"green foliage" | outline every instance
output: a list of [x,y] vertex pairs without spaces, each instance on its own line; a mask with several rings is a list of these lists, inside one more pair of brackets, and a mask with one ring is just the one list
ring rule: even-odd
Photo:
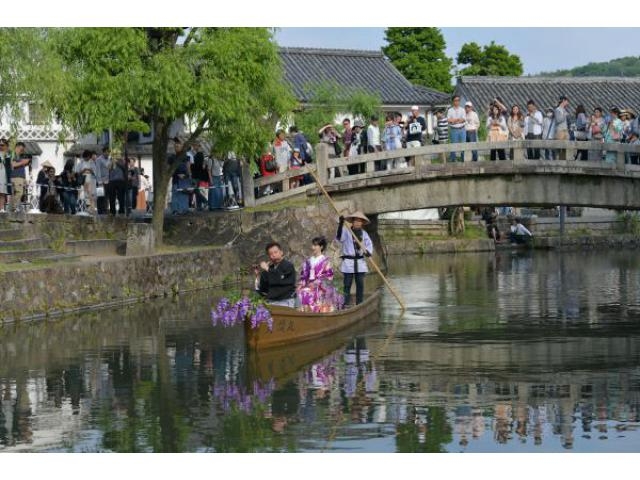
[[377,94],[361,89],[346,90],[335,82],[325,81],[306,85],[307,95],[310,100],[308,106],[295,114],[295,125],[302,131],[306,133],[309,141],[314,144],[319,140],[318,130],[328,123],[333,123],[336,116],[347,112],[366,121],[374,114],[379,114],[381,110],[381,98]]
[[577,67],[570,69],[559,70],[552,72],[542,72],[538,76],[547,76],[558,77],[565,76],[572,77],[595,76],[614,76],[635,77],[640,76],[640,57],[629,56],[611,60],[607,62],[591,62],[586,65]]
[[622,212],[617,214],[618,225],[617,229],[619,233],[627,234],[640,235],[640,215],[636,212]]
[[398,70],[412,83],[445,92],[451,92],[453,88],[451,81],[452,60],[445,55],[446,43],[440,29],[432,27],[390,27],[385,30],[385,39],[388,44],[382,48],[384,53]]
[[[399,453],[446,453],[445,445],[449,444],[452,440],[452,430],[448,420],[446,412],[443,407],[435,406],[428,406],[424,408],[425,412],[425,416],[424,423],[416,422],[410,422],[399,424],[396,430],[396,451]],[[425,439],[421,441],[420,436],[421,432]]]
[[[0,94],[0,108],[5,108],[10,115],[10,128],[15,131],[19,122],[25,114],[21,104],[25,98],[40,104],[44,112],[52,112],[51,104],[45,102],[50,94],[60,88],[60,65],[56,57],[51,55],[46,29],[30,28],[0,28]],[[49,123],[54,117],[49,114],[45,120]]]
[[519,56],[512,54],[503,46],[499,45],[492,41],[489,45],[482,47],[474,42],[464,44],[457,56],[456,60],[458,65],[469,65],[459,70],[459,75],[478,76],[519,76],[523,74],[524,69]]
[[[81,133],[98,132],[109,129],[114,132],[145,131],[152,125],[155,131],[153,150],[154,193],[161,203],[166,197],[169,179],[179,162],[167,163],[170,127],[174,121],[185,121],[186,144],[198,138],[208,139],[218,152],[232,151],[249,160],[260,154],[266,142],[272,139],[275,122],[295,106],[294,97],[282,79],[282,67],[271,30],[264,28],[72,28],[47,30],[47,38],[54,56],[60,62],[58,91],[48,90],[48,99],[62,119]],[[163,209],[155,209],[153,219],[154,230],[158,244],[162,244]],[[248,161],[250,169],[255,163]]]

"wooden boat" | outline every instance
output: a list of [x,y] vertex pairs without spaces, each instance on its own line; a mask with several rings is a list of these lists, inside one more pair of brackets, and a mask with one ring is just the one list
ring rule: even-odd
[[273,328],[270,333],[266,325],[262,324],[256,329],[252,329],[248,323],[245,326],[245,334],[248,347],[255,350],[277,347],[303,342],[325,336],[344,329],[368,317],[378,310],[381,294],[380,289],[371,294],[363,303],[347,309],[328,313],[309,313],[286,307],[276,306],[269,307],[273,318]]

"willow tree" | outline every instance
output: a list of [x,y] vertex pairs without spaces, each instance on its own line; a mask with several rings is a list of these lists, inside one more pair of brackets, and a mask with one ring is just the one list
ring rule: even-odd
[[10,130],[15,133],[25,113],[24,104],[26,100],[41,104],[45,112],[50,109],[44,103],[48,97],[50,92],[57,90],[57,72],[59,65],[48,49],[44,30],[35,28],[10,28],[0,28],[0,110],[4,110]]
[[62,60],[63,87],[56,93],[55,102],[58,113],[64,122],[79,132],[99,132],[109,129],[115,132],[144,131],[153,130],[153,182],[155,207],[152,220],[157,246],[162,244],[164,209],[169,181],[179,162],[167,156],[172,126],[177,121],[185,122],[184,141],[186,145],[201,137],[215,143],[217,151],[232,151],[249,159],[259,153],[265,142],[271,138],[277,118],[291,110],[294,105],[293,97],[283,82],[279,55],[270,30],[263,28],[176,28],[75,28],[52,30],[49,35],[56,53]]

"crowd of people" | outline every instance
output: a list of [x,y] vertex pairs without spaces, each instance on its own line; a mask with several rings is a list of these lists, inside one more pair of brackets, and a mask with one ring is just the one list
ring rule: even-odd
[[[607,114],[602,107],[595,107],[592,113],[588,115],[583,105],[579,103],[573,112],[569,109],[570,99],[565,96],[559,97],[557,105],[541,111],[534,100],[528,100],[525,108],[515,104],[508,108],[502,99],[497,96],[491,101],[486,112],[487,142],[497,142],[526,140],[561,140],[582,142],[619,143],[640,144],[638,140],[640,129],[637,114],[630,108],[611,107]],[[432,143],[454,143],[477,142],[480,120],[472,102],[466,101],[464,108],[460,107],[460,97],[456,95],[452,100],[453,105],[445,111],[436,111],[436,132]],[[566,160],[566,150],[528,148],[526,154],[528,159]],[[606,152],[603,158],[601,150],[590,151],[587,147],[577,151],[574,160],[603,160],[615,163],[617,155],[614,151]],[[504,160],[508,157],[504,149],[491,149],[490,160]],[[626,163],[639,164],[638,154],[627,154]],[[449,160],[456,161],[456,152],[451,152]],[[472,161],[478,161],[477,152],[474,151]],[[512,159],[514,152],[509,152]]]
[[[382,126],[377,115],[371,116],[367,125],[362,118],[343,118],[341,130],[332,123],[327,123],[318,130],[317,141],[327,144],[331,157],[352,157],[368,153],[419,147],[429,144],[474,143],[484,139],[480,132],[483,122],[488,142],[528,140],[566,140],[588,142],[640,144],[639,118],[631,108],[612,107],[607,112],[598,106],[589,115],[581,103],[571,112],[569,99],[565,96],[560,97],[556,106],[540,110],[534,100],[528,100],[524,108],[515,104],[509,108],[501,98],[496,96],[481,117],[470,100],[461,105],[461,96],[453,95],[451,107],[422,114],[418,105],[412,106],[408,115],[404,116],[399,112],[387,113]],[[80,199],[89,214],[128,214],[134,209],[151,210],[153,202],[152,184],[135,159],[113,159],[106,147],[98,157],[97,152],[85,151],[80,159],[70,159],[58,175],[50,164],[39,173],[36,183],[40,189],[40,211],[76,213]],[[175,152],[169,161],[180,159],[172,179],[169,200],[170,214],[184,214],[191,210],[235,209],[243,206],[242,161],[232,152],[216,155],[204,152],[200,144],[194,143],[184,155],[182,142],[176,137],[174,141]],[[313,161],[314,149],[306,135],[294,125],[287,132],[281,128],[256,161],[259,176],[268,177],[291,170],[298,170]],[[7,200],[11,198],[10,209],[18,210],[29,184],[27,172],[31,164],[31,157],[24,153],[24,142],[16,142],[14,153],[8,151],[8,141],[0,139],[0,158],[5,168],[0,169],[0,210],[7,208]],[[617,152],[604,149],[591,150],[586,146],[577,150],[574,160],[592,160],[617,161]],[[566,150],[531,148],[525,150],[528,159],[566,159]],[[380,171],[406,167],[411,157],[375,161],[375,170]],[[330,177],[364,173],[364,162],[330,169]],[[254,191],[256,197],[282,192],[282,182],[274,182]],[[314,181],[308,173],[290,177],[288,188],[303,186]],[[505,160],[515,154],[500,148],[490,149],[490,160]],[[626,156],[627,163],[640,164],[640,154],[630,151]],[[450,151],[448,162],[464,161],[464,153]],[[478,151],[472,150],[472,161],[478,161]]]
[[[133,209],[145,211],[151,208],[152,198],[152,185],[149,178],[139,166],[136,159],[123,157],[115,159],[111,158],[109,148],[105,147],[99,157],[95,151],[85,150],[80,158],[68,158],[61,172],[56,173],[54,166],[47,160],[41,164],[35,183],[38,190],[37,205],[29,205],[44,213],[59,213],[93,215],[99,214],[130,215]],[[0,142],[0,187],[0,211],[22,212],[22,206],[29,203],[28,186],[30,182],[32,157],[24,153],[25,146],[23,142],[17,142],[14,151],[10,152],[7,140],[3,138]]]

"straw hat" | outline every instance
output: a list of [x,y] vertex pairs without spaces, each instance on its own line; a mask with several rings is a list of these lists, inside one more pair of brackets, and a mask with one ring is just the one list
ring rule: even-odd
[[44,168],[54,169],[54,166],[47,160],[41,164],[41,166],[44,170]]
[[351,223],[353,223],[354,218],[355,219],[359,219],[363,221],[365,225],[369,224],[370,220],[366,217],[362,211],[356,211],[356,212],[345,217],[345,219]]

